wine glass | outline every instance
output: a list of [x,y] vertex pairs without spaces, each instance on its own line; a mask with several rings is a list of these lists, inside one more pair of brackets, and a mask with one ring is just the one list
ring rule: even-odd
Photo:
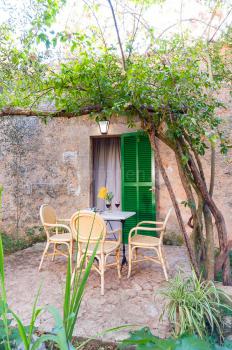
[[106,202],[106,207],[109,211],[111,207],[111,202]]
[[106,203],[106,207],[109,209],[111,206],[111,204],[110,203]]
[[116,208],[118,209],[120,205],[120,201],[118,200],[116,200],[115,203]]

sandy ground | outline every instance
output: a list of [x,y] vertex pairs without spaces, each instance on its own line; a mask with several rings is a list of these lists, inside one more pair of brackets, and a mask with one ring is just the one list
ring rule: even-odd
[[[159,318],[164,302],[163,298],[157,294],[159,289],[165,287],[166,283],[160,266],[149,262],[142,262],[133,265],[131,278],[127,280],[127,267],[123,268],[121,281],[117,276],[116,268],[110,267],[105,274],[105,296],[100,296],[100,277],[96,272],[92,271],[88,281],[75,330],[75,335],[87,337],[92,336],[109,328],[127,324],[131,325],[148,326],[156,335],[163,336],[167,335],[169,331],[168,321],[159,322]],[[66,257],[57,257],[53,263],[49,257],[45,259],[42,270],[38,272],[39,261],[44,247],[44,243],[38,243],[32,247],[11,255],[5,258],[6,284],[9,305],[23,320],[27,324],[30,318],[34,299],[38,290],[41,286],[39,306],[53,305],[62,310],[66,270]],[[179,269],[190,271],[186,250],[182,247],[166,246],[165,251],[169,266],[169,276],[173,276]],[[38,322],[38,327],[43,330],[51,330],[54,324],[52,316],[46,310],[41,316]],[[118,340],[126,337],[129,330],[123,330],[105,335],[104,339]]]

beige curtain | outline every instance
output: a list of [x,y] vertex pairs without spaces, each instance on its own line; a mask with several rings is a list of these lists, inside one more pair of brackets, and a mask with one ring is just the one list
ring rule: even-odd
[[99,209],[105,210],[105,202],[101,199],[97,198],[99,188],[103,186],[107,188],[109,191],[113,192],[114,196],[112,203],[112,210],[116,210],[115,201],[119,201],[121,205],[121,170],[120,147],[120,138],[115,137],[109,138],[99,138],[93,140],[93,205]]

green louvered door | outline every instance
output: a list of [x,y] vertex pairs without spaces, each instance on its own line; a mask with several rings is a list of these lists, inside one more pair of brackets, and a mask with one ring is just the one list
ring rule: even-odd
[[121,148],[122,170],[122,210],[127,211],[135,211],[136,215],[125,221],[123,236],[123,241],[127,244],[129,230],[139,222],[145,220],[155,220],[155,201],[154,196],[150,190],[153,185],[154,173],[153,158],[149,140],[146,134],[139,132],[135,133],[123,134],[121,137]]

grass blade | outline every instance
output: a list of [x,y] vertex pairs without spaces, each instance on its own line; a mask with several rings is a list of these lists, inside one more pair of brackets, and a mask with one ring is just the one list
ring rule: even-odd
[[2,310],[2,318],[4,326],[5,336],[6,334],[6,340],[5,349],[7,350],[11,350],[10,342],[9,338],[9,334],[8,317],[7,318],[8,313],[7,298],[5,286],[5,282],[4,263],[4,254],[3,249],[2,238],[0,234],[0,289],[1,287],[0,299]]
[[11,313],[16,321],[17,323],[20,336],[25,348],[25,350],[29,350],[29,345],[30,345],[28,341],[26,330],[19,317],[12,311],[11,312]]
[[70,255],[69,255],[67,267],[66,280],[65,291],[63,307],[63,319],[65,327],[66,327],[67,321],[69,317],[70,311],[70,307],[71,289],[71,277],[72,279],[71,272],[71,260]]

